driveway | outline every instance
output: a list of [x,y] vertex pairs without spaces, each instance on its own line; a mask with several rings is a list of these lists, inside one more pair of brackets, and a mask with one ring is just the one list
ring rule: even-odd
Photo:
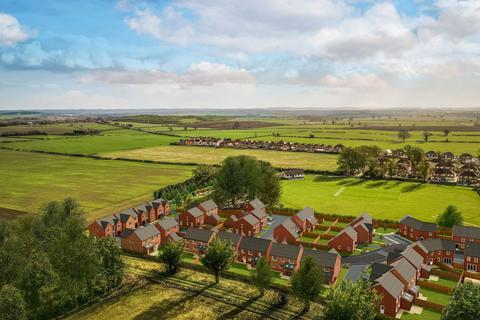
[[355,255],[344,257],[342,257],[341,264],[360,265],[369,265],[376,262],[382,262],[386,261],[388,253],[396,249],[403,250],[409,245],[405,244],[396,244],[385,247],[369,252],[359,255]]
[[413,242],[399,235],[395,234],[391,233],[393,234],[387,234],[383,235],[384,240],[385,240],[391,244],[393,245],[400,244],[405,244],[407,245],[412,243]]
[[275,228],[277,226],[287,219],[291,218],[290,216],[280,215],[273,215],[271,216],[275,219],[272,222],[272,223],[268,228],[260,237],[260,238],[267,239],[273,239],[273,231]]
[[359,280],[367,266],[368,265],[351,265],[345,276],[345,279],[348,280],[355,281]]

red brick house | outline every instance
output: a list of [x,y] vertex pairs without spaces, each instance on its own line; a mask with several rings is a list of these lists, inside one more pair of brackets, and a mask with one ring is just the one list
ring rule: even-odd
[[315,216],[314,214],[314,210],[312,208],[306,207],[291,217],[291,220],[297,225],[300,232],[302,234],[305,232],[310,232],[315,229],[316,224],[317,225],[318,221]]
[[184,244],[185,250],[189,252],[199,256],[203,255],[206,251],[210,242],[215,238],[215,232],[211,230],[204,229],[198,228],[191,228],[191,227],[187,229],[184,238]]
[[136,253],[145,255],[152,254],[157,250],[161,243],[161,236],[159,230],[152,224],[148,224],[150,225],[139,227],[135,230],[131,229],[126,229],[122,235],[121,242],[121,246],[123,250]]
[[152,201],[151,203],[153,207],[156,211],[157,215],[157,219],[161,217],[161,216],[165,216],[169,214],[170,212],[170,202],[166,200],[160,198]]
[[283,275],[287,275],[289,276],[299,269],[300,265],[300,261],[302,256],[303,250],[302,246],[277,243],[273,243],[271,248],[270,257],[270,261],[272,269],[282,273]]
[[454,241],[455,241],[457,248],[461,249],[465,248],[467,243],[473,242],[480,243],[480,228],[476,227],[474,227],[454,225],[452,229],[452,236]]
[[349,225],[357,232],[357,241],[359,244],[368,243],[372,243],[373,239],[373,225],[371,216],[365,213],[351,222]]
[[146,203],[144,206],[145,210],[147,214],[147,219],[148,223],[151,223],[157,220],[158,218],[158,214],[157,212],[151,203]]
[[436,238],[436,224],[432,223],[424,222],[407,215],[400,220],[399,225],[399,233],[404,236],[411,239],[416,241]]
[[374,280],[372,283],[372,289],[376,290],[377,294],[381,296],[381,301],[379,305],[379,313],[392,317],[395,317],[399,310],[401,305],[402,296],[404,296],[408,299],[411,298],[407,295],[404,295],[404,285],[395,275],[390,272],[385,272]]
[[267,226],[268,222],[268,216],[266,212],[266,208],[264,204],[257,197],[246,204],[245,207],[246,210],[254,215],[259,219],[261,224],[261,228]]
[[134,210],[137,214],[137,218],[138,224],[139,226],[143,226],[147,224],[148,222],[147,214],[147,210],[144,205],[140,207],[134,208]]
[[160,232],[161,235],[162,245],[169,241],[176,241],[174,242],[181,240],[179,236],[178,237],[179,228],[179,224],[173,217],[169,217],[169,218],[160,219],[155,225]]
[[205,215],[198,207],[194,207],[182,213],[179,216],[179,220],[180,226],[185,227],[195,227],[202,226],[205,222]]
[[117,216],[121,222],[122,226],[122,232],[126,230],[127,229],[134,229],[138,227],[139,226],[137,213],[135,212],[133,208],[131,208],[118,214]]
[[113,237],[120,236],[122,232],[122,223],[116,216],[112,215],[95,221],[88,226],[90,236],[100,238],[107,236]]
[[453,264],[456,246],[453,240],[442,239],[433,239],[423,240],[418,242],[413,245],[413,247],[422,257],[424,263],[430,265],[436,262],[438,262],[449,265]]
[[233,228],[235,227],[235,223],[244,216],[248,214],[247,212],[243,211],[239,212],[237,212],[233,214],[229,215],[229,217],[225,221],[223,225],[224,227],[229,228]]
[[297,224],[295,224],[291,219],[286,219],[280,224],[275,227],[273,233],[274,238],[276,242],[280,243],[284,243],[297,244],[300,237],[300,231]]
[[255,216],[260,222],[260,227],[263,228],[267,226],[268,224],[268,215],[263,211],[259,209],[255,209],[251,211],[248,212],[251,214]]
[[328,252],[323,250],[319,250],[304,248],[303,253],[301,260],[303,262],[306,257],[311,256],[315,258],[320,267],[322,267],[324,271],[324,282],[330,284],[334,284],[337,280],[340,274],[341,268],[341,258],[337,251],[333,249],[329,250]]
[[256,237],[244,236],[241,240],[239,247],[239,251],[237,257],[238,261],[249,265],[253,267],[255,266],[257,261],[262,257],[263,257],[269,261],[272,244],[272,240],[257,238]]
[[231,241],[232,243],[232,245],[236,252],[238,252],[240,243],[243,236],[241,234],[237,234],[229,231],[224,231],[222,230],[217,233],[216,237],[218,240],[227,241]]
[[340,252],[346,252],[353,253],[357,245],[357,232],[350,226],[345,227],[338,235],[333,238],[328,242],[329,248],[333,248]]
[[480,272],[480,243],[474,242],[470,242],[465,245],[464,256],[464,270],[470,272]]
[[419,288],[416,286],[420,271],[416,269],[409,263],[407,259],[403,257],[389,264],[392,268],[391,272],[404,284],[404,292],[407,292],[413,296],[418,297],[419,292]]
[[205,224],[209,224],[210,225],[215,226],[221,223],[221,220],[218,214],[218,207],[216,203],[212,200],[208,200],[201,203],[197,206],[205,215]]
[[241,218],[236,221],[233,225],[232,231],[235,233],[248,236],[254,236],[260,232],[261,230],[261,226],[260,221],[257,217],[252,214],[247,214]]

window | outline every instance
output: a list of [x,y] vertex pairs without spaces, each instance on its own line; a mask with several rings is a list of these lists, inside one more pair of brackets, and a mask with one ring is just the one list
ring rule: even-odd
[[475,257],[474,260],[475,263],[478,263],[479,260],[478,257]]
[[450,256],[448,255],[450,255],[450,251],[446,251],[446,255]]
[[382,315],[383,313],[384,315],[385,309],[384,305],[380,305],[380,312]]
[[469,262],[471,261],[471,257],[469,255],[467,258],[468,263]]

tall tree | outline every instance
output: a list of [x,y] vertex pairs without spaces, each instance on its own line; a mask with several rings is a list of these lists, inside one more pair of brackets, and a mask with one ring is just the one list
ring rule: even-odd
[[422,134],[424,141],[424,142],[428,142],[428,141],[430,137],[431,135],[432,137],[432,133],[428,132],[429,131],[424,131]]
[[442,316],[442,320],[475,320],[480,319],[480,286],[467,282],[463,284],[456,288],[450,301]]
[[371,320],[375,319],[377,312],[377,308],[379,301],[379,297],[374,290],[369,290],[369,284],[361,280],[356,282],[348,281],[342,281],[339,286],[330,288],[327,294],[326,301],[324,305],[323,313],[321,318],[325,320]]
[[262,295],[264,294],[266,288],[267,288],[271,285],[273,277],[272,269],[268,260],[263,257],[257,261],[256,266],[252,274],[252,279],[254,284],[259,290]]
[[268,162],[260,161],[259,160],[259,164],[262,175],[262,180],[257,195],[267,206],[271,207],[278,203],[280,199],[281,194],[281,190],[280,177],[272,166]]
[[445,136],[448,136],[450,132],[450,130],[448,129],[444,129],[443,131]]
[[426,182],[429,176],[431,170],[430,166],[430,162],[427,160],[423,160],[417,167],[416,174],[418,178],[422,179],[422,181]]
[[462,225],[463,223],[463,216],[457,207],[453,205],[449,205],[442,214],[440,214],[437,218],[437,223],[441,226],[449,228],[453,227],[453,225]]
[[411,133],[410,135],[409,131],[403,129],[399,131],[397,136],[403,141],[401,142],[405,142],[405,140],[411,137]]
[[161,261],[167,265],[167,272],[170,274],[174,274],[178,272],[181,266],[182,260],[184,253],[184,249],[183,242],[180,241],[176,242],[171,241],[164,245],[159,252],[159,257]]
[[233,260],[235,256],[235,251],[232,246],[231,241],[219,240],[217,239],[210,243],[207,250],[205,254],[201,259],[202,264],[213,272],[215,276],[215,282],[218,283],[222,272],[228,269]]
[[121,252],[117,244],[115,239],[111,237],[104,237],[97,240],[95,244],[96,254],[100,268],[99,273],[106,281],[106,289],[118,286],[121,282],[123,278],[124,264],[121,256]]
[[348,175],[354,175],[361,171],[365,167],[367,162],[367,158],[365,154],[363,154],[356,148],[349,147],[345,147],[339,155],[337,159],[338,169],[341,172]]
[[5,320],[23,320],[27,319],[26,304],[20,290],[10,285],[5,285],[0,288],[0,319]]
[[307,257],[302,263],[300,268],[293,276],[291,280],[291,286],[293,294],[303,301],[305,305],[304,309],[307,311],[309,310],[311,301],[312,301],[318,297],[322,290],[323,280],[323,271],[316,262],[315,258],[311,257]]

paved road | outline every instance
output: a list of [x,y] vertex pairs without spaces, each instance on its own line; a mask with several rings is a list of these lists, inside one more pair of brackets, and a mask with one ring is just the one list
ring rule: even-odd
[[285,220],[290,218],[290,216],[280,215],[272,215],[272,216],[274,219],[268,229],[268,230],[265,231],[260,238],[267,239],[273,239],[273,231],[277,225],[281,224]]
[[361,276],[363,272],[367,266],[365,265],[352,265],[348,270],[348,271],[345,276],[345,279],[353,281],[357,281]]
[[382,262],[386,260],[388,253],[396,249],[400,249],[402,250],[406,248],[408,244],[394,244],[396,245],[391,245],[377,250],[365,253],[361,255],[357,255],[345,257],[342,258],[342,264],[359,265],[367,265],[371,264],[375,262]]
[[396,234],[386,234],[383,236],[386,241],[393,245],[400,244],[407,244],[407,245],[412,243],[413,242],[403,237]]

